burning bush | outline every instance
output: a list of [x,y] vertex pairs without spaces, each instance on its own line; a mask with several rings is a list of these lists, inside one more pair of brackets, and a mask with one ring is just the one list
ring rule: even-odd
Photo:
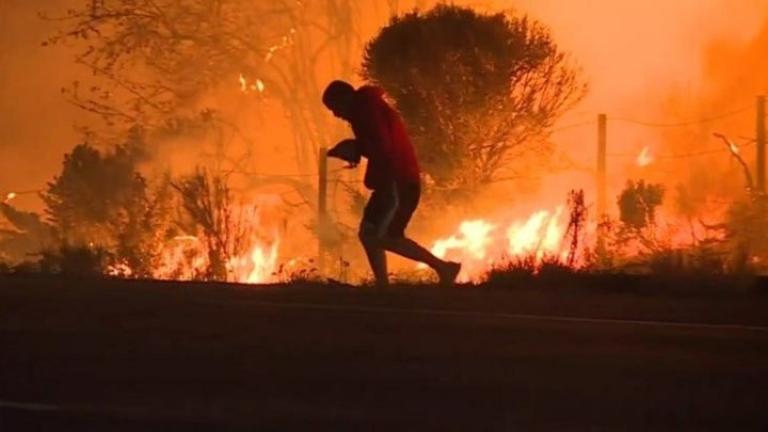
[[204,170],[199,169],[196,173],[181,179],[173,185],[180,195],[183,207],[193,224],[193,232],[200,231],[200,235],[193,238],[203,242],[203,249],[206,253],[205,268],[201,276],[205,279],[260,282],[274,270],[276,263],[277,241],[273,240],[272,247],[263,249],[256,244],[259,218],[257,208],[239,203],[235,203],[225,175],[214,175]]

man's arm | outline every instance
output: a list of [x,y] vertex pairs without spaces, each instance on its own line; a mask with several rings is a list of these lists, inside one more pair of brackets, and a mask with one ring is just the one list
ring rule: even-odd
[[345,139],[336,144],[336,145],[327,152],[327,156],[337,158],[349,163],[351,168],[356,167],[360,162],[362,154],[358,140],[352,139]]

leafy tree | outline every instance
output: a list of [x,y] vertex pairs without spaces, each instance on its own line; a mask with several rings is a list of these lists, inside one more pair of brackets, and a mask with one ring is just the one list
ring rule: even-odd
[[630,180],[618,198],[618,204],[620,212],[620,220],[626,227],[632,230],[639,231],[655,224],[656,208],[662,204],[665,190],[663,186],[659,184],[646,184],[644,180],[641,180],[636,183]]
[[59,243],[69,248],[83,247],[102,250],[113,257],[115,261],[127,265],[135,276],[149,276],[161,245],[159,239],[168,225],[167,187],[162,186],[153,191],[137,168],[140,158],[140,152],[132,145],[118,146],[113,152],[103,152],[87,144],[80,144],[65,156],[62,172],[50,182],[42,197],[47,207],[46,213],[55,230]]
[[426,13],[416,11],[395,17],[366,47],[362,72],[364,77],[383,88],[393,98],[408,124],[425,171],[442,187],[473,189],[520,168],[514,161],[531,153],[548,154],[547,131],[561,114],[582,98],[586,90],[577,70],[557,46],[545,26],[525,16],[501,14],[482,14],[468,8],[440,4]]
[[80,144],[65,156],[61,173],[50,182],[42,198],[47,206],[47,215],[56,227],[59,234],[65,242],[73,244],[95,244],[114,243],[113,226],[123,224],[125,219],[131,217],[135,208],[141,208],[146,196],[146,181],[136,170],[136,156],[127,147],[118,147],[115,152],[106,154],[87,144]]
[[[56,18],[61,24],[60,31],[49,39],[46,44],[77,42],[81,48],[76,61],[89,69],[93,76],[86,82],[76,82],[64,91],[72,103],[103,118],[108,124],[120,127],[139,125],[147,130],[167,129],[197,121],[202,111],[226,111],[208,96],[213,92],[222,93],[243,91],[279,101],[291,123],[299,169],[313,169],[318,148],[331,142],[331,120],[319,102],[322,87],[330,77],[349,77],[352,73],[353,48],[356,43],[360,10],[359,3],[352,0],[326,0],[309,2],[289,0],[262,2],[247,0],[83,0],[80,5],[69,10],[65,16]],[[236,128],[238,111],[215,117],[221,124]],[[243,99],[259,104],[261,97]]]

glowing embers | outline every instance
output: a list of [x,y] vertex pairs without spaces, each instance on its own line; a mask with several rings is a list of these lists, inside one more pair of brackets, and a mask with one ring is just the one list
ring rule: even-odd
[[636,164],[640,167],[645,167],[649,165],[654,162],[654,158],[651,152],[650,146],[646,146],[645,145],[636,159]]
[[246,94],[254,92],[261,94],[266,90],[266,86],[261,79],[257,79],[250,81],[241,73],[239,76],[240,89],[242,93]]
[[567,222],[563,220],[563,207],[558,207],[554,211],[540,210],[525,219],[511,221],[505,224],[494,223],[484,220],[469,220],[461,223],[456,234],[435,242],[431,252],[439,257],[462,263],[462,271],[458,278],[460,282],[481,281],[494,265],[512,258],[532,257],[538,262],[548,256],[562,257],[566,253],[560,250]]

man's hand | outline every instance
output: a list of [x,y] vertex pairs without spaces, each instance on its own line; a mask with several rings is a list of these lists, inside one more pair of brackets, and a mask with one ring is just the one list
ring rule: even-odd
[[349,163],[351,167],[356,167],[360,162],[362,156],[358,141],[351,139],[345,139],[336,144],[336,145],[327,152],[327,156],[337,158],[345,161]]

